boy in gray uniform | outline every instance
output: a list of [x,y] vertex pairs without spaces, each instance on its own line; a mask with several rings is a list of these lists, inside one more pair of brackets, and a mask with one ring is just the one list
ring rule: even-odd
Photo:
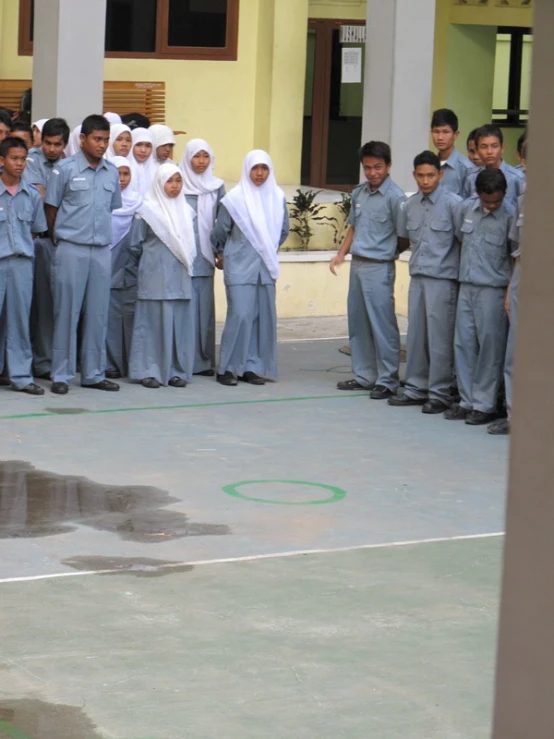
[[408,302],[407,364],[405,389],[402,395],[390,398],[388,402],[391,406],[423,405],[423,413],[435,414],[444,412],[451,405],[451,388],[454,365],[454,330],[458,289],[459,249],[456,233],[457,212],[462,200],[442,184],[445,175],[438,156],[430,151],[424,151],[414,159],[414,176],[420,190],[409,199],[403,209],[398,235],[410,239],[411,253],[409,268],[411,277]]
[[462,243],[459,276],[460,283],[455,332],[455,362],[461,402],[450,407],[444,414],[447,420],[463,420],[470,425],[483,425],[497,418],[497,400],[502,377],[506,348],[507,322],[505,307],[506,289],[511,279],[512,263],[509,235],[515,211],[506,199],[507,181],[500,169],[484,169],[477,177],[476,186],[478,195],[464,202],[459,210],[457,237]]
[[105,378],[106,354],[106,340],[111,278],[111,256],[109,247],[112,237],[111,212],[122,205],[118,169],[103,158],[109,144],[110,124],[103,116],[91,115],[83,121],[81,135],[81,151],[76,155],[60,161],[53,170],[47,188],[45,202],[49,232],[55,247],[52,282],[54,309],[54,327],[52,361],[52,392],[65,395],[76,373],[77,357],[77,328],[82,313],[81,360],[81,386],[108,391],[119,391],[119,385]]
[[0,177],[0,316],[5,320],[7,368],[10,382],[13,388],[31,395],[43,395],[45,390],[33,383],[32,370],[32,353],[29,330],[29,321],[31,306],[33,282],[33,234],[47,230],[40,194],[37,189],[22,179],[28,150],[21,139],[7,136],[0,144],[0,166],[2,170]]
[[450,109],[440,109],[433,113],[431,124],[431,131],[434,145],[437,149],[443,173],[442,184],[443,188],[461,196],[468,176],[475,168],[471,161],[455,149],[456,140],[460,134],[458,116]]
[[[35,375],[42,379],[51,379],[52,344],[53,336],[53,302],[51,286],[51,269],[55,248],[50,238],[45,234],[35,241],[35,272],[33,302],[31,317],[31,330]],[[64,157],[64,151],[69,139],[70,129],[65,120],[60,118],[53,118],[44,123],[41,147],[31,150],[27,160],[26,179],[36,186],[44,197],[46,189],[56,163]]]
[[398,252],[408,247],[407,239],[398,239],[397,226],[401,210],[406,198],[405,193],[390,179],[391,151],[388,143],[371,141],[360,149],[360,159],[368,182],[356,187],[352,194],[352,206],[348,222],[350,226],[339,252],[331,261],[330,268],[334,275],[350,251],[352,255],[348,300],[348,320],[354,379],[337,383],[339,390],[357,390],[370,389],[370,399],[386,399],[395,394],[399,385],[400,340],[394,305],[395,260]]
[[479,173],[486,169],[500,169],[505,176],[507,183],[506,199],[512,204],[514,209],[517,204],[517,198],[524,192],[525,178],[524,173],[511,166],[503,160],[504,146],[503,133],[496,125],[488,124],[477,129],[474,138],[478,154],[483,163],[482,167],[469,175],[465,183],[462,195],[466,199],[476,195],[476,179]]

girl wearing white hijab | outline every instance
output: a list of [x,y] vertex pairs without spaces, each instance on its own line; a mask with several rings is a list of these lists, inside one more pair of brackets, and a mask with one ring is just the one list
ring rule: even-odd
[[225,193],[224,181],[212,175],[215,161],[213,151],[207,142],[201,139],[194,139],[187,143],[181,165],[186,201],[196,213],[195,226],[196,253],[193,271],[193,290],[192,307],[194,316],[195,340],[194,374],[212,377],[215,373],[215,313],[214,286],[215,254],[210,238],[215,222],[218,206]]
[[129,162],[126,158],[116,156],[110,160],[118,168],[122,200],[122,207],[112,212],[112,242],[111,246],[112,272],[107,337],[107,368],[106,375],[110,380],[127,376],[137,292],[137,268],[136,261],[130,249],[133,238],[132,229],[135,215],[142,202],[142,198],[133,188]]
[[109,121],[110,125],[118,124],[122,124],[122,120],[120,116],[116,113],[111,112],[107,112],[103,114],[104,118],[105,118]]
[[172,161],[173,150],[175,145],[175,137],[172,129],[166,125],[158,124],[154,124],[148,129],[152,136],[153,141],[154,161],[156,168],[164,163]]
[[195,253],[195,244],[193,223],[194,213],[186,203],[182,190],[182,176],[176,164],[166,163],[159,167],[147,196],[138,211],[138,228],[133,230],[132,249],[140,258],[138,273],[138,295],[132,341],[129,376],[148,388],[159,388],[161,384],[184,388],[192,376],[194,353],[191,301],[192,295],[192,272]]
[[78,125],[78,126],[74,128],[70,136],[69,140],[68,145],[65,150],[66,157],[73,156],[81,151],[81,144],[80,137],[82,125]]
[[131,132],[132,142],[132,150],[128,157],[131,164],[131,169],[134,188],[143,198],[148,192],[153,181],[156,168],[153,155],[153,138],[151,133],[145,128],[136,128]]
[[42,132],[44,125],[49,119],[40,119],[32,123],[33,139],[33,148],[40,148],[42,141]]
[[224,386],[237,385],[237,378],[254,385],[264,385],[263,376],[275,377],[277,373],[277,350],[276,281],[279,275],[278,250],[289,234],[289,221],[284,192],[277,186],[270,156],[265,151],[255,150],[246,156],[241,181],[221,202],[215,227],[212,233],[212,242],[216,249],[223,251],[225,284],[227,297],[227,314],[222,337],[217,381]]
[[127,158],[130,155],[132,147],[132,137],[130,127],[121,123],[117,123],[110,126],[110,140],[108,149],[105,157],[111,162],[115,157],[119,156]]

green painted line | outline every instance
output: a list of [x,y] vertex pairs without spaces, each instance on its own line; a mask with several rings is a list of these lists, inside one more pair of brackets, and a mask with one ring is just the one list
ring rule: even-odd
[[345,393],[338,395],[305,396],[282,398],[275,398],[255,400],[211,402],[205,403],[138,407],[132,408],[118,408],[102,409],[76,413],[61,414],[45,412],[18,414],[0,415],[0,420],[14,420],[36,418],[67,417],[71,418],[73,414],[83,417],[92,415],[156,411],[174,410],[217,407],[281,403],[316,401],[321,400],[354,398],[366,395],[362,393]]
[[[225,493],[233,497],[248,501],[274,505],[295,506],[320,505],[334,503],[344,499],[347,495],[346,491],[334,486],[305,481],[291,480],[248,480],[224,486],[222,489]],[[255,484],[272,484],[277,483],[306,486],[319,488],[330,492],[331,496],[326,498],[310,501],[279,501],[262,498],[251,497],[239,492],[238,488],[248,485]]]
[[33,739],[26,734],[10,724],[0,720],[0,732],[4,732],[5,734],[12,739]]

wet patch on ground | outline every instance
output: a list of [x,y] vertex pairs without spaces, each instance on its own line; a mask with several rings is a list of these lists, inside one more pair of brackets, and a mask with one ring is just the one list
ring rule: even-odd
[[161,577],[178,573],[191,572],[195,567],[174,561],[150,558],[133,558],[98,556],[76,556],[62,560],[61,564],[82,572],[89,572],[93,571],[103,575],[130,574],[140,577]]

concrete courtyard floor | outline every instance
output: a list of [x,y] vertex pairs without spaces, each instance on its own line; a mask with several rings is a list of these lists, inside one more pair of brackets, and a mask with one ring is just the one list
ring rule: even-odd
[[187,388],[150,391],[125,382],[119,394],[102,394],[75,386],[66,397],[29,398],[0,387],[0,738],[5,739],[333,739],[484,739],[489,735],[508,440],[488,436],[485,430],[422,415],[418,408],[394,409],[363,394],[337,392],[335,382],[350,376],[348,358],[338,353],[345,340],[296,341],[280,344],[280,381],[260,387],[223,388],[209,378],[199,378]]

